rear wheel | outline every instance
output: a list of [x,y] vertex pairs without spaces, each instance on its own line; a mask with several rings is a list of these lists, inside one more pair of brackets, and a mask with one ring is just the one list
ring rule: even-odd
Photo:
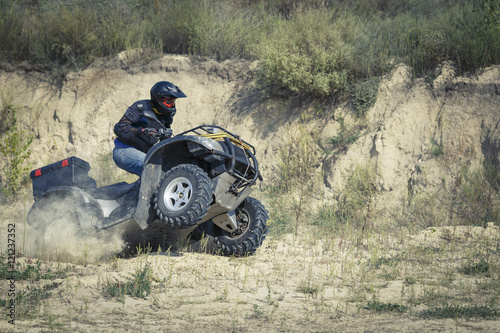
[[27,216],[27,223],[36,230],[43,233],[50,224],[61,221],[68,224],[72,224],[78,228],[82,228],[80,220],[83,220],[81,210],[77,202],[73,197],[70,192],[63,191],[59,192],[50,193],[40,198],[34,203]]
[[154,206],[157,216],[164,222],[171,227],[179,229],[188,228],[197,224],[206,214],[212,200],[212,192],[210,179],[203,169],[197,166],[189,164],[182,164],[173,168],[166,173],[156,193],[154,200]]
[[235,211],[239,226],[237,230],[231,233],[214,226],[215,230],[215,235],[214,240],[223,255],[228,255],[243,256],[253,254],[262,244],[268,232],[267,224],[268,214],[263,205],[256,199],[248,197],[242,203]]

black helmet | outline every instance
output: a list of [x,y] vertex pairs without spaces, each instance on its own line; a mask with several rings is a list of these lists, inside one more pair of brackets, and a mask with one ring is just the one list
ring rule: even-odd
[[166,81],[160,81],[155,84],[151,89],[150,93],[151,97],[151,101],[155,109],[159,112],[165,115],[169,114],[173,115],[176,112],[174,99],[181,98],[187,97],[178,87],[171,83]]

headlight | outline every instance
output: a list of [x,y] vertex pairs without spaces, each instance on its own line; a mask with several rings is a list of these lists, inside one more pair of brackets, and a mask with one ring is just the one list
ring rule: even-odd
[[216,150],[223,151],[223,149],[219,142],[215,141],[215,140],[204,137],[200,137],[200,142],[207,147],[208,147],[213,150]]

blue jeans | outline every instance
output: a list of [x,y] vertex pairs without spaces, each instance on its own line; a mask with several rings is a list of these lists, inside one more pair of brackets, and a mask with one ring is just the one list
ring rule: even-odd
[[140,176],[142,171],[142,166],[143,166],[146,154],[137,149],[133,147],[128,146],[124,147],[119,147],[115,146],[113,153],[113,159],[116,165],[122,169],[137,175]]

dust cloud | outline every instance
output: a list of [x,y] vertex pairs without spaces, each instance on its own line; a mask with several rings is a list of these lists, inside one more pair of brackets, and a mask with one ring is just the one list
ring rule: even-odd
[[51,200],[47,203],[36,204],[28,216],[28,223],[22,231],[24,238],[24,255],[33,258],[53,260],[60,262],[83,263],[93,263],[111,258],[122,252],[126,245],[122,238],[121,233],[116,230],[100,230],[89,225],[82,228],[78,221],[78,214],[86,214],[85,210],[78,212],[77,206],[69,199]]

